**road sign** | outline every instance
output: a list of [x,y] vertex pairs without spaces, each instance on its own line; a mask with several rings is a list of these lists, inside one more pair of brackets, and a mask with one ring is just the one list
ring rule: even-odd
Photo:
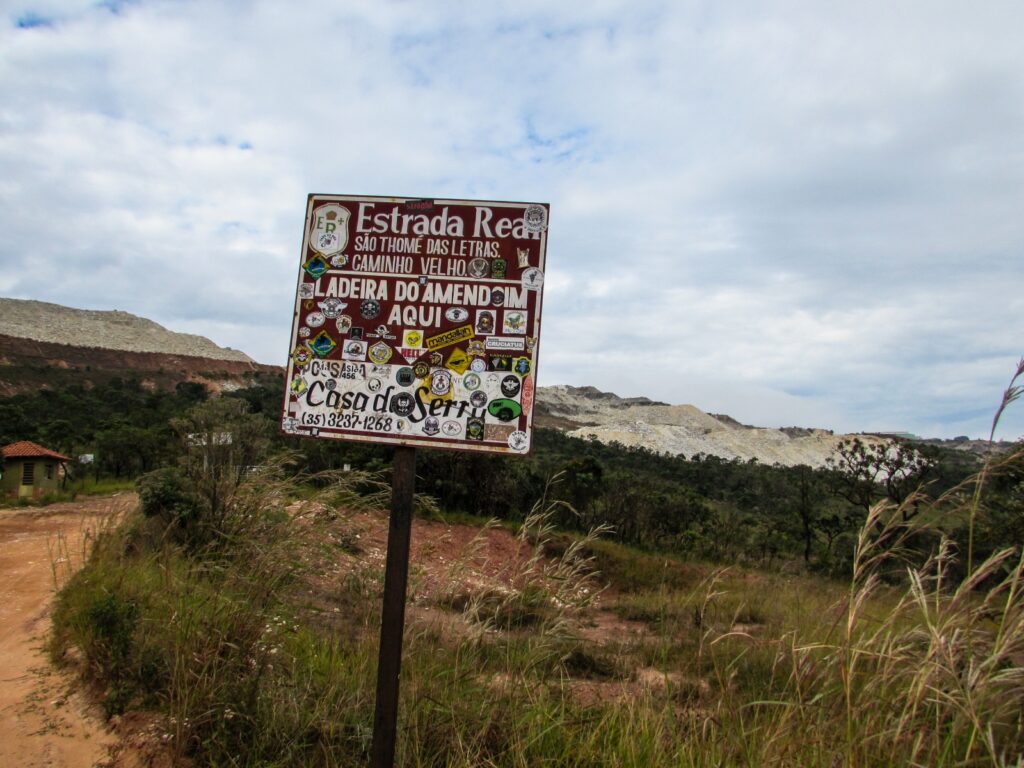
[[315,437],[510,454],[527,454],[532,441],[533,400],[539,343],[549,209],[548,204],[312,194],[308,199],[295,302],[282,426],[285,433]]

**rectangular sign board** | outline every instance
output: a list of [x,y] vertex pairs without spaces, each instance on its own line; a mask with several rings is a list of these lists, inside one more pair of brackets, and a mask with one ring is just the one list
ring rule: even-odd
[[548,204],[312,194],[308,199],[295,302],[282,425],[284,433],[316,437],[522,455],[530,450],[549,214]]

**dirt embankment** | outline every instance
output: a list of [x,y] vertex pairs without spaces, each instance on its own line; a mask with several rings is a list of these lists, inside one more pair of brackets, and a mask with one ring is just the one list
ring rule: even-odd
[[198,381],[215,384],[233,383],[240,386],[258,376],[284,377],[284,368],[251,362],[149,352],[136,352],[59,344],[0,334],[0,394],[10,395],[57,383],[62,379],[73,378],[79,382],[98,383],[116,376],[123,378],[136,377],[165,386],[180,381]]
[[83,694],[74,687],[71,675],[52,669],[43,648],[50,625],[50,613],[55,588],[77,569],[90,542],[101,527],[110,524],[135,504],[135,494],[125,494],[34,509],[0,510],[0,681],[0,766],[27,768],[86,768],[107,763],[108,747],[118,740],[102,725],[102,716],[91,708]]

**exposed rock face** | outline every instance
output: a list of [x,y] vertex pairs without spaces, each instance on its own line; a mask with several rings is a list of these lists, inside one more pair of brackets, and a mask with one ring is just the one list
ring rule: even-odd
[[251,363],[255,362],[241,351],[221,347],[203,336],[173,332],[150,320],[121,311],[97,311],[76,309],[38,301],[0,298],[0,334],[54,344],[58,344],[142,353],[155,353]]
[[[656,451],[690,457],[701,454],[744,460],[754,459],[767,464],[823,466],[842,438],[826,430],[797,428],[770,429],[745,426],[728,416],[708,414],[691,405],[668,405],[641,398],[625,399],[587,387],[582,388],[561,385],[538,388],[535,418],[538,426],[553,426],[575,436],[607,443],[616,442],[629,446],[641,446]],[[864,440],[873,441],[879,438],[860,436]]]

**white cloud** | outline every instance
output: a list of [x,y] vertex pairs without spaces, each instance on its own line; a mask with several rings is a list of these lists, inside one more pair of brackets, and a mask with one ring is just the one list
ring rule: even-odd
[[[0,15],[0,261],[4,294],[91,307],[128,309],[174,328],[205,334],[267,362],[282,362],[306,192],[312,191],[544,200],[553,203],[540,379],[594,385],[730,413],[747,422],[982,434],[1021,349],[1024,221],[1024,54],[1017,35],[1024,13],[1013,1],[968,7],[952,2],[727,4],[597,2],[584,6],[533,2],[459,5],[456,10],[422,2],[307,3],[162,1],[110,4],[27,0]],[[1010,411],[1007,435],[1024,433],[1024,419]]]

